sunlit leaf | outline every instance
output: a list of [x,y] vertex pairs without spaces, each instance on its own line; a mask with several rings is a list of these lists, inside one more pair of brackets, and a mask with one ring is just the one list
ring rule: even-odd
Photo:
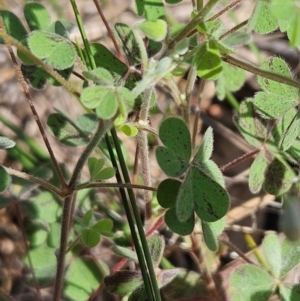
[[28,40],[28,45],[32,53],[39,58],[44,60],[47,64],[56,69],[61,70],[69,68],[74,65],[76,57],[76,52],[75,48],[71,42],[61,36],[56,34],[43,31],[34,31],[29,35]]
[[199,77],[206,79],[213,80],[217,79],[220,75],[222,71],[222,63],[219,50],[216,44],[213,40],[209,40],[211,41],[206,41],[201,44],[197,52],[194,57],[193,62],[197,69],[197,73]]
[[157,20],[153,20],[145,21],[137,25],[137,26],[148,38],[153,40],[156,41],[160,41],[164,40],[167,34],[167,23],[163,20],[159,19]]
[[231,293],[231,301],[253,301],[253,296],[255,296],[255,301],[266,301],[272,295],[276,285],[274,279],[266,272],[262,269],[255,265],[245,264],[240,266],[230,275],[230,284],[229,288]]

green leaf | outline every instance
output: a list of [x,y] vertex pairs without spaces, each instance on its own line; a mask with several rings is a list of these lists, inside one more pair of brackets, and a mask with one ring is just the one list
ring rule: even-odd
[[184,207],[186,206],[190,209],[191,205],[184,204],[192,202],[194,207],[195,211],[201,220],[208,222],[212,222],[216,221],[221,218],[227,213],[229,206],[230,201],[227,193],[225,189],[197,168],[192,166],[189,170],[185,180],[181,187],[187,185],[187,187],[191,187],[190,191],[185,190],[186,194],[185,195],[180,193],[181,189],[179,192],[176,203],[176,213],[179,220],[183,221],[188,214],[180,213],[181,209],[186,210]]
[[225,99],[227,91],[228,92],[233,92],[237,91],[241,88],[245,81],[246,77],[245,71],[244,70],[230,65],[225,62],[222,62],[223,67],[223,71],[217,81],[216,90],[217,95],[220,100],[221,100]]
[[278,235],[272,234],[268,234],[270,235],[266,235],[263,241],[262,245],[265,256],[271,268],[272,274],[275,278],[279,278],[280,276],[282,256],[281,255],[281,245],[277,236]]
[[211,127],[209,127],[206,131],[204,135],[199,148],[193,160],[194,163],[196,164],[200,164],[204,161],[205,161],[209,160],[212,154],[213,150],[213,141],[214,143],[213,136],[213,131]]
[[210,80],[216,80],[220,75],[222,71],[222,63],[220,53],[218,48],[214,40],[209,40],[211,41],[206,41],[201,44],[193,59],[193,65],[195,65],[197,69],[197,73],[199,77]]
[[225,182],[223,174],[217,164],[211,160],[206,160],[208,161],[204,161],[200,164],[192,164],[204,173],[214,181],[220,185],[224,188],[225,188]]
[[251,192],[254,193],[258,193],[261,189],[265,179],[265,173],[268,167],[269,161],[267,157],[268,157],[266,150],[261,150],[258,155],[257,157],[252,164],[250,169],[249,176],[249,187]]
[[[30,252],[32,264],[32,266],[34,269],[35,273],[35,277],[40,281],[49,281],[53,276],[54,278],[56,267],[56,261],[55,250],[56,249],[47,247],[44,243],[38,247],[31,249]],[[28,259],[25,259],[25,263],[28,267],[29,266]]]
[[98,119],[96,115],[97,114],[90,113],[88,114],[84,114],[79,117],[77,121],[78,126],[82,129],[87,133],[90,133],[97,129],[98,123]]
[[5,149],[12,148],[14,147],[16,143],[12,140],[7,137],[1,136],[0,137],[0,149]]
[[258,0],[251,16],[248,23],[248,31],[252,31],[253,30],[258,33],[261,34],[266,34],[274,31],[277,27],[277,21],[276,17],[272,14],[271,5],[271,3],[263,0]]
[[263,242],[263,246],[264,252],[272,270],[272,274],[277,278],[282,278],[290,271],[299,264],[300,260],[300,240],[296,241],[292,241],[285,239],[281,244],[276,234],[270,234],[265,237]]
[[73,23],[70,22],[63,19],[61,19],[52,23],[47,29],[47,31],[57,34],[68,39],[70,31],[75,27]]
[[287,30],[287,34],[290,42],[290,46],[292,47],[296,47],[300,45],[300,39],[299,30],[300,22],[299,24],[300,13],[298,8],[297,6],[294,10],[296,13],[293,18],[291,23]]
[[134,260],[136,262],[138,262],[138,258],[136,252],[135,252],[128,248],[122,247],[117,245],[113,245],[111,249],[114,253],[120,256],[125,257],[129,259]]
[[296,113],[283,134],[280,139],[279,143],[279,147],[282,151],[286,151],[287,150],[292,146],[299,134],[300,130],[300,120],[298,114],[298,112],[296,112]]
[[93,209],[91,209],[87,211],[83,217],[81,221],[86,227],[89,227],[91,223],[93,216]]
[[34,31],[29,35],[28,40],[27,39],[29,48],[33,54],[39,58],[44,60],[47,64],[56,69],[61,70],[69,68],[74,65],[76,57],[76,52],[75,48],[72,43],[68,40],[56,34],[42,31]]
[[95,61],[95,63],[97,67],[101,67],[108,70],[112,74],[115,79],[116,83],[117,82],[127,73],[128,67],[114,55],[113,55],[111,51],[101,44],[95,43],[91,43],[90,46],[91,53]]
[[284,32],[288,29],[291,23],[294,19],[296,15],[296,11],[297,11],[294,0],[286,0],[282,6],[282,0],[272,0],[270,8],[273,15],[276,17],[281,31]]
[[57,222],[53,222],[55,223],[49,223],[50,229],[48,233],[47,241],[47,245],[52,248],[59,248],[60,242],[60,236],[61,224]]
[[97,174],[96,180],[104,180],[109,179],[113,177],[114,177],[115,173],[115,169],[112,167],[107,167],[103,169]]
[[[256,107],[260,112],[264,116],[268,118],[277,118],[281,116],[291,108],[297,104],[298,94],[297,89],[288,85],[280,83],[258,76],[258,82],[264,91],[265,92],[259,92],[255,95],[254,99],[254,103]],[[262,68],[265,70],[273,72],[289,78],[293,78],[291,72],[285,61],[277,57],[271,57],[263,63]]]
[[102,158],[98,159],[93,157],[89,157],[91,158],[88,158],[88,166],[91,178],[93,180],[95,179],[103,167],[105,162],[106,161]]
[[[9,11],[5,10],[0,10],[0,13],[2,17],[4,25],[8,34],[20,42],[26,38],[27,34],[27,32],[25,28],[19,18],[13,13]],[[4,39],[0,38],[0,43],[4,44]]]
[[125,134],[130,137],[133,137],[137,135],[138,134],[138,130],[137,127],[136,127],[132,125],[131,125],[126,124],[122,125],[119,129]]
[[28,234],[29,239],[28,240],[30,244],[31,247],[38,247],[38,246],[43,244],[46,241],[48,233],[43,229],[36,229],[36,230],[30,233],[28,233],[29,235]]
[[194,169],[190,168],[183,182],[181,183],[179,191],[176,198],[176,214],[179,221],[184,222],[185,222],[191,218],[194,214],[194,205],[195,207],[194,201],[196,197],[195,195],[194,186],[196,184],[194,181],[193,174],[193,170]]
[[62,209],[60,205],[56,199],[54,195],[47,191],[42,191],[44,192],[39,193],[36,197],[32,198],[28,201],[24,202],[24,204],[27,208],[28,210],[34,218],[42,220],[45,222],[51,223],[56,222],[58,218],[61,214]]
[[105,277],[104,282],[107,289],[109,291],[120,296],[124,296],[132,292],[142,285],[143,282],[141,273],[136,271],[127,271],[123,270],[125,271],[119,271],[109,276]]
[[266,272],[260,268],[254,265],[245,264],[239,266],[232,274],[230,278],[230,284],[229,288],[231,293],[231,301],[253,301],[255,295],[255,301],[264,301],[268,300],[273,293],[275,286],[274,279]]
[[278,157],[278,158],[275,157],[269,165],[265,173],[264,189],[269,193],[275,195],[280,195],[284,193],[289,190],[292,184],[295,174],[291,167],[282,159]]
[[46,30],[50,24],[51,22],[51,17],[48,10],[42,5],[38,3],[34,2],[29,2],[25,4],[24,9],[24,15],[28,25],[31,31],[38,30]]
[[161,182],[160,183],[157,190],[157,199],[159,204],[164,208],[169,208],[174,206],[179,190],[181,183],[181,182],[175,179],[166,179]]
[[294,284],[284,283],[280,283],[279,286],[279,290],[280,300],[285,301],[298,301],[300,298],[300,285]]
[[[83,301],[88,299],[92,292],[96,290],[101,282],[104,276],[101,272],[107,268],[103,267],[103,262],[99,262],[95,263],[93,260],[80,258],[75,258],[75,260],[71,261],[65,276],[64,296],[70,300]],[[96,264],[101,264],[101,270]]]
[[254,111],[253,103],[252,99],[247,99],[240,104],[238,116],[235,116],[234,121],[235,124],[247,142],[255,147],[261,147],[261,143],[265,141],[267,134],[266,121],[261,119]]
[[[146,20],[155,20],[164,18],[166,13],[165,10],[164,5],[162,2],[162,0],[152,0],[151,2],[149,1],[142,1],[144,4],[144,9]],[[135,0],[137,1],[141,1],[142,0]]]
[[121,23],[116,23],[114,27],[115,34],[117,38],[120,45],[121,45],[130,66],[136,65],[136,64],[140,63],[141,57],[140,50],[134,34],[132,30],[128,25]]
[[[235,31],[223,40],[222,41],[224,44],[230,47],[237,46],[242,46],[247,44],[251,41],[251,37],[247,32],[243,31]],[[243,69],[237,68],[234,69],[238,70],[242,70]]]
[[101,236],[99,232],[91,228],[89,229],[83,229],[81,233],[81,237],[83,242],[87,247],[92,248],[96,246],[99,243]]
[[89,140],[87,133],[80,129],[80,127],[75,123],[71,123],[69,119],[65,116],[59,113],[53,113],[55,114],[50,114],[47,120],[47,127],[48,131],[62,143],[66,145],[73,146],[79,146],[87,144]]
[[92,226],[91,229],[97,231],[101,234],[108,233],[110,233],[113,227],[113,221],[110,219],[102,219]]
[[202,230],[204,239],[207,246],[211,251],[215,252],[217,251],[219,247],[218,236],[221,235],[224,229],[225,225],[225,218],[223,218],[219,220],[211,223],[202,221]]
[[163,254],[165,246],[165,242],[163,238],[160,236],[155,235],[153,236],[147,237],[147,241],[149,249],[150,254],[152,261],[154,267],[158,267],[161,261]]
[[167,24],[164,20],[158,19],[157,20],[153,20],[145,21],[137,25],[137,29],[138,27],[148,38],[153,40],[156,41],[160,41],[164,40],[167,34]]
[[176,214],[176,209],[177,208],[173,207],[166,212],[165,217],[165,221],[166,225],[170,228],[170,230],[182,236],[188,235],[193,231],[195,222],[193,214],[187,221],[183,222],[179,221]]
[[191,153],[191,140],[189,130],[186,124],[180,119],[175,117],[171,117],[164,120],[161,124],[159,130],[159,136],[162,142],[166,147],[171,149],[179,155],[185,160],[189,160]]
[[109,71],[101,67],[98,67],[98,68],[88,71],[83,71],[82,73],[85,78],[93,81],[95,84],[100,85],[113,85],[114,81],[113,77]]

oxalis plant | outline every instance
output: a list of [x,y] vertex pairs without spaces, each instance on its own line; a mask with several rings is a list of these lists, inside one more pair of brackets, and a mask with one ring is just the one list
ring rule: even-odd
[[[278,29],[286,34],[292,48],[300,45],[300,37],[298,33],[299,3],[295,0],[257,1],[249,18],[232,28],[227,28],[220,19],[223,14],[239,5],[243,1],[191,0],[190,21],[186,24],[175,22],[166,9],[181,0],[135,1],[136,14],[145,19],[133,25],[118,23],[110,28],[102,11],[101,4],[94,0],[95,6],[102,18],[115,48],[111,50],[101,43],[89,42],[76,2],[70,0],[82,39],[70,40],[69,35],[74,25],[62,18],[53,22],[46,7],[36,2],[27,2],[24,6],[25,25],[12,11],[0,10],[0,40],[7,49],[21,85],[48,152],[44,153],[33,139],[1,116],[1,121],[18,135],[27,145],[30,151],[30,156],[8,137],[1,135],[0,146],[22,163],[24,170],[17,170],[1,165],[0,172],[1,207],[11,206],[11,197],[15,200],[27,253],[24,263],[30,267],[31,275],[28,280],[37,292],[36,299],[43,300],[40,287],[53,285],[52,300],[59,301],[62,295],[67,300],[93,300],[105,288],[112,293],[133,300],[162,301],[161,292],[181,288],[182,293],[169,299],[196,300],[266,300],[275,293],[282,300],[300,300],[300,285],[286,282],[284,278],[300,261],[300,225],[294,209],[298,201],[297,167],[300,157],[298,98],[299,83],[295,80],[289,67],[281,57],[270,57],[258,67],[236,58],[237,46],[249,43],[251,31],[264,35]],[[281,242],[275,234],[267,235],[263,240],[261,253],[257,253],[258,264],[253,262],[226,240],[222,234],[226,224],[226,215],[230,207],[230,197],[226,190],[223,172],[250,157],[254,158],[249,174],[249,188],[254,194],[263,190],[276,196],[282,203],[285,220],[283,228],[287,238]],[[245,70],[255,74],[261,91],[236,106],[235,125],[253,150],[220,168],[211,158],[213,149],[213,129],[208,127],[199,146],[195,141],[198,129],[199,111],[193,124],[190,119],[190,104],[194,88],[200,96],[210,80],[215,83],[217,97],[222,100],[241,88],[245,80]],[[56,111],[49,115],[45,124],[40,119],[35,107],[30,88],[41,89],[47,85],[64,86],[85,109],[85,113],[75,121],[66,112]],[[183,269],[174,267],[164,258],[165,240],[155,231],[163,224],[179,236],[190,236],[191,250],[201,269],[201,275],[186,275]],[[217,281],[223,273],[211,272],[206,258],[218,251],[220,241],[237,251],[248,264],[241,263],[231,271],[223,284]],[[132,183],[124,155],[126,148],[118,136],[120,132],[136,138],[143,184]],[[158,129],[152,127],[148,121],[157,110],[156,84],[167,88],[175,101],[178,114],[174,116],[170,107]],[[74,169],[69,173],[59,162],[47,137],[50,132],[61,144],[74,147],[85,146],[80,156],[74,162]],[[156,187],[152,186],[148,148],[148,137],[151,133],[161,142],[155,151],[158,164],[167,177]],[[103,236],[113,242],[112,252],[123,258],[109,271],[105,262],[96,258],[91,249],[97,246]],[[115,191],[116,200],[104,203],[95,197],[95,191],[100,188]],[[143,191],[144,213],[138,209],[134,188]],[[180,90],[175,83],[174,78],[187,74],[186,89]],[[135,262],[136,269],[121,269],[128,260]],[[197,281],[198,291],[187,290],[187,283]],[[82,85],[72,85],[68,79],[74,74]],[[89,172],[89,181],[85,180],[82,172],[85,165]],[[117,214],[123,210],[126,214],[128,225]],[[14,298],[1,291],[1,297],[9,301]],[[38,160],[45,162],[42,168],[36,168]],[[200,87],[195,85],[197,78],[201,78]],[[122,231],[124,238],[117,237],[118,231]],[[132,111],[135,118],[127,118]],[[201,239],[195,239],[200,232]]]

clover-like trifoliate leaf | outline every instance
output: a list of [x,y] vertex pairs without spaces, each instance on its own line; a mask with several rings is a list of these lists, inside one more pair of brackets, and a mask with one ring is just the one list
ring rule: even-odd
[[278,25],[276,17],[273,14],[271,10],[271,2],[269,2],[262,0],[258,0],[256,4],[253,12],[248,22],[248,30],[250,31],[254,30],[256,32],[260,34],[266,34],[272,32],[276,29]]
[[175,177],[179,176],[185,172],[188,167],[191,154],[191,141],[190,134],[188,128],[184,122],[180,118],[170,117],[172,118],[165,119],[162,123],[159,130],[159,136],[161,140],[165,147],[158,147],[156,150],[156,156],[158,163],[162,169],[167,175]]
[[29,2],[25,4],[24,9],[24,15],[28,25],[31,31],[38,30],[46,30],[49,26],[51,21],[51,17],[49,11],[42,5],[38,3],[34,2]]
[[97,117],[104,119],[109,119],[115,116],[119,108],[123,115],[133,106],[134,102],[132,95],[129,90],[123,87],[103,86],[92,86],[84,89],[81,94],[80,99],[84,106],[91,109],[96,109]]
[[76,52],[75,48],[71,42],[67,39],[61,36],[56,34],[43,31],[33,31],[29,36],[27,40],[30,51],[36,56],[40,59],[44,60],[45,63],[58,70],[61,70],[69,68],[73,66],[75,62],[76,56]]

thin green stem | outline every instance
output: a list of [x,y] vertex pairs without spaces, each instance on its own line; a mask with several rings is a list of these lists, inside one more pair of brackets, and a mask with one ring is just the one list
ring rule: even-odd
[[[142,130],[138,132],[137,139],[138,145],[141,163],[143,181],[145,186],[151,186],[150,164],[149,159],[148,143],[148,139],[147,132]],[[141,123],[148,124],[148,121],[150,104],[153,88],[148,88],[150,89],[145,90],[143,94],[143,99],[140,110],[139,115],[139,122]],[[145,218],[146,232],[149,226],[152,214],[152,193],[148,190],[144,190],[145,214]]]
[[98,126],[97,130],[95,134],[80,157],[76,165],[72,174],[72,176],[69,183],[69,187],[73,190],[79,177],[83,167],[87,159],[91,153],[108,131],[113,125],[113,121],[114,120],[111,119],[107,120],[99,120]]
[[244,26],[247,25],[248,21],[249,20],[246,20],[242,22],[232,28],[219,37],[219,40],[221,40],[225,38],[238,30]]
[[247,153],[232,161],[225,165],[220,168],[221,172],[223,173],[229,169],[233,167],[239,163],[245,161],[245,160],[250,158],[260,152],[260,149],[258,148],[252,151]]
[[73,194],[72,196],[67,197],[64,201],[62,216],[61,221],[61,233],[59,251],[57,259],[57,264],[55,281],[53,295],[53,301],[58,301],[60,300],[63,283],[64,274],[65,266],[65,257],[67,248],[69,231],[70,219],[71,217],[70,213],[72,209],[73,198]]
[[[135,222],[132,216],[132,210],[126,195],[124,188],[120,188],[119,190],[126,214],[131,233],[133,239],[139,262],[140,267],[144,282],[145,287],[149,300],[154,301],[150,283],[149,284],[149,279],[147,269],[143,252],[141,248],[140,243],[135,227]],[[119,183],[123,184],[122,178],[119,170],[115,155],[111,146],[108,136],[105,137],[108,150],[110,155],[111,161],[113,165],[116,170],[116,178]],[[117,138],[116,141],[114,140],[115,145],[119,143]]]
[[200,95],[198,97],[198,101],[197,110],[198,108],[194,121],[192,136],[192,144],[194,150],[196,146],[196,137],[199,130],[198,127],[198,125],[200,117],[200,112],[201,102],[203,98],[203,95],[207,81],[204,79],[202,79],[200,85],[199,92],[196,94]]
[[158,188],[142,185],[140,185],[128,183],[105,183],[98,181],[100,182],[94,181],[96,182],[89,182],[78,185],[74,187],[74,190],[78,191],[79,190],[89,188],[123,188],[130,189],[128,188],[134,189],[138,189],[152,191],[156,191],[157,189]]
[[268,79],[281,83],[298,88],[299,90],[300,86],[300,83],[290,78],[268,71],[262,69],[249,63],[242,61],[228,55],[222,55],[222,60],[232,65],[240,68],[250,72]]
[[189,34],[200,22],[204,20],[204,19],[210,11],[216,4],[219,0],[209,0],[208,2],[196,16],[183,28],[173,40],[171,40],[168,46],[168,47],[169,50],[173,49],[178,42],[179,42],[189,35]]
[[196,9],[199,11],[203,9],[203,0],[197,0],[196,5]]
[[[128,193],[132,209],[136,222],[137,227],[141,242],[144,253],[145,258],[148,269],[155,298],[156,301],[161,301],[161,298],[155,275],[153,266],[152,261],[149,250],[140,215],[136,202],[134,194],[132,189],[128,189]],[[114,127],[111,132],[116,149],[123,175],[125,182],[130,183],[130,179],[125,161],[123,155],[121,148],[118,142],[118,138]]]
[[70,0],[76,19],[79,30],[84,44],[85,50],[87,53],[90,65],[93,70],[94,68],[95,70],[96,66],[95,62],[91,53],[89,41],[88,41],[84,27],[83,22],[77,7],[76,1],[72,0]]
[[9,174],[28,181],[35,183],[52,192],[58,195],[58,196],[62,196],[61,190],[49,183],[41,179],[17,170],[13,169],[9,167],[2,166],[6,171]]

